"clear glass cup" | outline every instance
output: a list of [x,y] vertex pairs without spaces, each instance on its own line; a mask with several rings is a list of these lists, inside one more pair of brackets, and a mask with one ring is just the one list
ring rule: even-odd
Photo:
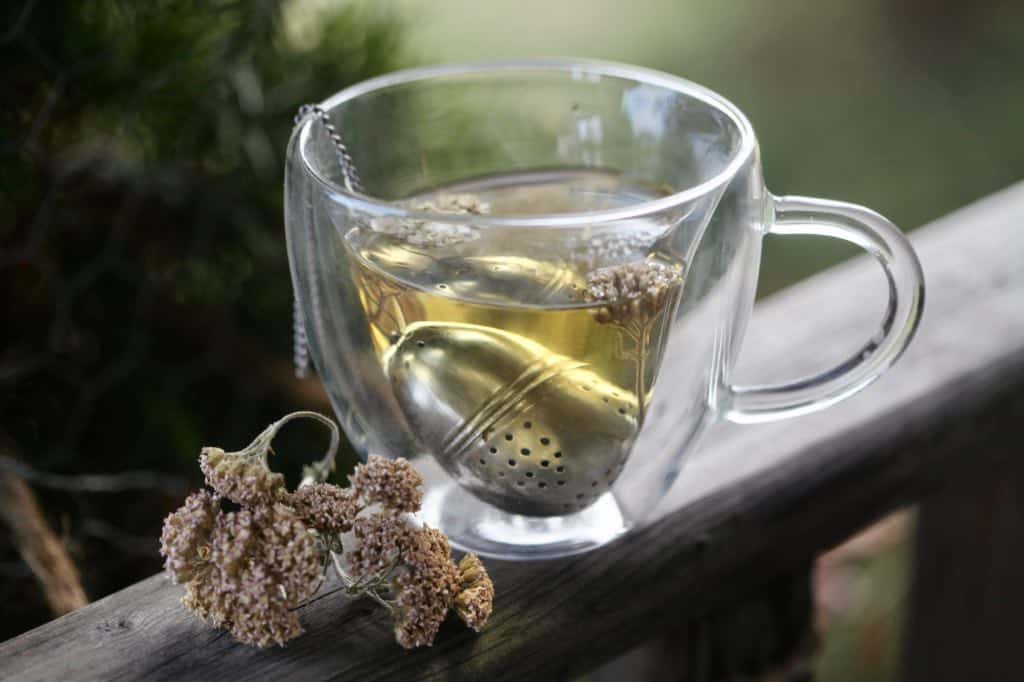
[[[285,215],[293,280],[314,361],[345,431],[359,453],[408,457],[428,482],[423,517],[463,549],[509,559],[554,557],[594,549],[644,521],[675,479],[702,431],[717,420],[751,423],[807,414],[850,396],[880,376],[907,347],[922,312],[923,278],[918,259],[897,227],[870,209],[835,201],[770,195],[764,185],[755,134],[743,113],[719,95],[681,78],[631,66],[576,60],[542,60],[434,67],[398,72],[345,89],[321,104],[344,137],[363,184],[354,192],[326,132],[311,116],[300,122],[289,144]],[[856,354],[830,371],[776,386],[736,387],[731,377],[754,301],[763,236],[768,233],[823,235],[855,243],[877,259],[889,284],[889,304],[880,327]]]

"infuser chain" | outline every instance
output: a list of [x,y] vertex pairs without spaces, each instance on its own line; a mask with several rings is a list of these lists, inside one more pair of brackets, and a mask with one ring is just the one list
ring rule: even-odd
[[[362,183],[348,148],[325,110],[317,104],[305,104],[300,107],[294,119],[295,126],[299,125],[309,116],[314,116],[324,129],[336,150],[339,164],[346,187],[353,192],[363,192]],[[308,339],[305,324],[305,318],[301,304],[296,293],[293,305],[293,341],[295,372],[297,378],[305,378],[309,372],[309,356]]]

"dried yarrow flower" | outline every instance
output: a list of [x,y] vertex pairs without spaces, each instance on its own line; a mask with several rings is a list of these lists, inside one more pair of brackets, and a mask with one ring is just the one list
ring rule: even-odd
[[209,491],[203,490],[192,494],[186,500],[182,507],[168,516],[163,525],[161,537],[161,553],[165,558],[165,566],[175,583],[185,582],[191,579],[197,570],[208,561],[210,552],[210,539],[220,507],[220,498]]
[[358,546],[347,556],[354,575],[364,581],[377,575],[389,580],[388,587],[392,598],[396,640],[405,648],[431,645],[459,590],[458,571],[451,559],[447,539],[437,530],[426,527],[414,527],[405,516],[384,512],[358,518],[353,526]]
[[200,458],[200,466],[207,484],[223,496],[238,504],[245,505],[269,504],[282,498],[285,493],[284,478],[282,474],[270,471],[260,457],[243,452],[235,453],[227,453],[220,448],[209,447],[203,448]]
[[[459,598],[458,613],[477,630],[486,620],[494,590],[475,556],[461,573],[451,559],[449,541],[439,530],[416,526],[406,512],[417,512],[422,498],[422,478],[407,461],[372,457],[353,474],[349,490],[322,483],[331,470],[340,435],[332,421],[314,413],[294,413],[271,425],[240,453],[226,453],[218,448],[204,448],[199,462],[209,484],[217,493],[203,490],[190,496],[181,508],[167,517],[160,542],[168,571],[176,581],[188,582],[182,603],[206,623],[226,629],[240,642],[257,646],[282,645],[303,632],[295,609],[315,594],[323,580],[329,556],[351,594],[371,596],[393,613],[396,639],[406,648],[431,644],[443,620]],[[292,494],[285,490],[283,478],[265,465],[272,438],[286,421],[301,416],[312,416],[332,426],[332,441],[325,459],[306,468],[303,486]],[[351,543],[350,530],[356,544],[346,552],[354,577],[341,567],[342,542]],[[222,495],[241,508],[223,509]]]
[[[478,229],[466,224],[410,219],[396,219],[384,217],[375,219],[370,225],[374,231],[392,235],[411,245],[429,247],[445,247],[475,239],[479,236]],[[448,213],[458,215],[480,215],[490,212],[490,205],[469,194],[443,194],[427,199],[418,199],[403,203],[405,207],[412,211],[426,213]]]
[[259,567],[261,576],[271,584],[291,606],[296,606],[312,597],[322,581],[323,557],[315,538],[306,526],[293,511],[282,504],[254,510],[254,526],[257,534],[255,546],[251,556],[250,568]]
[[253,509],[219,513],[212,533],[209,560],[190,582],[183,604],[207,622],[229,630],[238,641],[262,647],[272,644],[281,645],[302,632],[297,616],[291,611],[313,595],[322,581],[322,555],[313,536],[293,511],[278,504]]
[[409,204],[410,209],[419,212],[427,212],[482,215],[491,212],[490,204],[482,201],[475,195],[467,193],[444,193],[430,199],[412,200]]
[[451,606],[451,600],[442,597],[435,588],[423,582],[421,578],[407,569],[399,570],[399,576],[396,581],[403,580],[407,585],[397,592],[396,607],[394,614],[394,631],[397,642],[404,648],[408,649],[424,646],[431,646]]
[[494,588],[491,580],[478,557],[473,554],[467,554],[461,560],[459,566],[459,581],[460,591],[454,602],[454,609],[461,619],[470,627],[478,631],[485,625],[491,613],[493,606]]
[[304,630],[297,614],[283,603],[269,601],[254,608],[250,608],[248,617],[234,622],[227,628],[238,642],[262,648],[274,645],[283,646],[289,641],[303,634]]
[[626,233],[618,233],[609,235],[597,234],[579,238],[572,246],[569,259],[576,266],[585,270],[590,270],[602,264],[617,264],[642,259],[661,235],[661,231],[639,229]]
[[355,546],[346,556],[353,573],[356,577],[360,578],[383,571],[388,571],[398,564],[403,550],[409,542],[408,537],[413,531],[413,527],[405,517],[394,514],[381,512],[357,518],[353,527]]
[[395,632],[397,641],[405,648],[431,645],[454,602],[458,589],[458,571],[450,556],[450,548],[446,537],[436,529],[422,527],[412,537],[412,542],[403,555],[404,570],[397,574],[395,580],[398,607],[395,616]]
[[238,642],[265,648],[273,644],[282,645],[303,633],[297,614],[285,604],[265,596],[253,601],[251,594],[236,591],[234,587],[217,581],[214,573],[208,580],[193,580],[187,585],[182,604],[209,625],[227,629]]
[[219,516],[211,538],[210,553],[210,562],[222,576],[228,579],[235,579],[247,565],[252,546],[255,541],[253,525],[253,511],[243,509],[238,511],[224,513]]
[[346,533],[352,531],[352,524],[362,507],[358,499],[351,490],[327,483],[316,483],[301,487],[289,496],[288,503],[293,507],[300,518],[309,526],[324,534],[333,534]]
[[405,458],[391,460],[377,455],[370,455],[366,463],[357,466],[349,478],[351,488],[367,505],[377,503],[388,509],[403,512],[413,512],[418,511],[422,502],[422,477]]
[[642,318],[651,318],[657,315],[682,284],[682,273],[677,269],[655,261],[645,260],[595,270],[588,275],[584,294],[585,300],[603,304],[597,309],[596,317],[599,322],[624,325]]

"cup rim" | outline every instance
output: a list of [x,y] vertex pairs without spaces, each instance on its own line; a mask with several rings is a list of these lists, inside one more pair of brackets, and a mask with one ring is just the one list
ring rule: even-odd
[[756,145],[753,128],[746,116],[728,99],[705,87],[683,78],[652,69],[607,61],[569,58],[527,58],[445,64],[399,70],[360,82],[342,90],[319,104],[327,111],[350,100],[388,87],[443,77],[516,71],[554,71],[620,78],[675,91],[697,99],[725,114],[739,130],[742,140],[729,161],[717,174],[701,183],[666,196],[618,208],[593,211],[519,215],[457,214],[407,210],[397,204],[353,191],[324,176],[306,157],[304,150],[312,129],[312,117],[307,118],[293,134],[298,138],[298,152],[306,172],[329,192],[343,196],[346,203],[362,211],[383,217],[423,221],[471,224],[475,227],[524,227],[567,228],[642,218],[677,208],[714,191],[731,180],[752,154]]

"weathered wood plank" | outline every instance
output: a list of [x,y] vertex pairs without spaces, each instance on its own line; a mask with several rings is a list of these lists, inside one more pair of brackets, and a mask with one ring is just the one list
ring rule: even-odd
[[[874,387],[825,413],[775,425],[717,429],[681,477],[655,524],[600,551],[567,560],[517,565],[490,563],[499,595],[490,627],[478,637],[457,626],[444,629],[433,649],[404,653],[393,643],[384,615],[366,602],[346,603],[339,594],[323,595],[302,614],[309,632],[287,648],[253,652],[194,622],[176,604],[180,591],[158,576],[0,645],[0,679],[227,679],[243,675],[249,679],[482,679],[557,678],[591,668],[668,627],[677,625],[799,568],[817,553],[889,510],[937,490],[949,479],[986,469],[1021,453],[1005,436],[1017,423],[1024,390],[1024,183],[1000,193],[919,231],[915,236],[928,279],[928,305],[918,339],[902,363]],[[759,306],[746,348],[746,366],[762,378],[821,368],[853,348],[875,325],[882,303],[868,295],[881,279],[871,263],[854,262],[785,291]]]
[[[970,481],[959,481],[924,504],[919,512],[912,607],[908,624],[908,644],[905,665],[907,682],[1000,682],[1019,678],[1024,670],[1024,640],[1019,623],[1024,607],[1024,463],[1019,433],[1007,433],[1007,437],[1016,442],[1017,456]],[[1024,409],[1019,410],[1017,424],[1024,425]]]
[[736,603],[717,605],[713,612],[681,627],[659,633],[656,638],[593,672],[587,678],[597,678],[594,682],[738,682],[809,682],[818,640],[813,629],[813,609],[810,572],[812,565],[809,561],[802,569],[779,577],[758,588],[757,594]]

